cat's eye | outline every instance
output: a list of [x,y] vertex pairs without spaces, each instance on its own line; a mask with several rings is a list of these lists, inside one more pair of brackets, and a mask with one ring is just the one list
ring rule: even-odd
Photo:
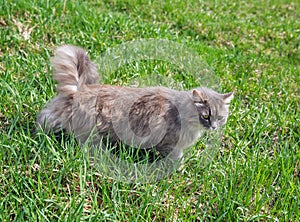
[[224,116],[218,116],[218,120],[223,120],[224,118]]
[[202,115],[202,118],[205,119],[209,119],[209,116],[207,115]]

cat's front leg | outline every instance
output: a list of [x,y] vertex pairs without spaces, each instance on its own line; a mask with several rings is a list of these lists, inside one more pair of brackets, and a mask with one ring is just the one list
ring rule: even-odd
[[174,148],[170,153],[168,156],[168,158],[172,159],[173,161],[177,161],[183,159],[183,151],[182,149]]

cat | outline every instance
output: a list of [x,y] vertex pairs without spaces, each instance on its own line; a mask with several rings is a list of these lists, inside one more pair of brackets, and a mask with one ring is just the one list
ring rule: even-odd
[[193,145],[201,135],[204,130],[215,130],[226,123],[229,113],[229,104],[233,97],[233,93],[220,94],[209,88],[201,87],[186,91],[179,91],[163,87],[154,87],[136,88],[99,84],[99,76],[95,65],[83,49],[75,46],[65,45],[57,48],[55,55],[51,61],[54,72],[54,78],[58,83],[57,87],[58,95],[47,104],[45,109],[40,112],[37,118],[37,127],[45,132],[63,130],[74,134],[77,140],[81,143],[89,142],[93,145],[97,145],[104,139],[108,139],[112,142],[122,142],[128,145],[150,149],[155,148],[163,156],[167,156],[174,160],[182,158],[184,149]]

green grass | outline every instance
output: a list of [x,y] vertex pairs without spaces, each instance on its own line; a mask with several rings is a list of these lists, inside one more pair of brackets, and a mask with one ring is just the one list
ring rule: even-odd
[[[242,2],[224,1],[165,1],[112,1],[78,3],[70,1],[2,1],[0,12],[0,105],[0,221],[78,221],[82,220],[93,221],[236,221],[300,221],[300,151],[299,147],[300,97],[300,34],[299,3],[279,0]],[[196,146],[190,150],[193,157],[187,160],[182,170],[155,184],[129,184],[104,178],[91,167],[71,136],[59,141],[51,136],[40,134],[34,137],[30,132],[33,127],[37,113],[55,94],[55,84],[51,77],[49,59],[57,46],[65,43],[81,46],[88,50],[94,60],[108,49],[127,41],[138,40],[143,38],[167,39],[187,46],[203,57],[221,81],[223,91],[236,91],[231,112],[219,152],[208,166],[203,167],[197,158],[199,151]],[[126,84],[133,76],[151,73],[181,73],[177,66],[161,61],[142,61],[129,64],[110,76],[107,81],[114,84]],[[180,79],[186,88],[199,84],[191,78]]]

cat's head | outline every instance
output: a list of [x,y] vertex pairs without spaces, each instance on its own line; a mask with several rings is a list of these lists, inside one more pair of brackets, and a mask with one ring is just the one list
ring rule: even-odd
[[229,104],[233,97],[233,92],[228,93],[224,94],[220,94],[208,88],[203,87],[192,90],[192,97],[199,116],[199,120],[201,125],[206,129],[210,129],[214,130],[217,129],[226,123],[229,113]]

